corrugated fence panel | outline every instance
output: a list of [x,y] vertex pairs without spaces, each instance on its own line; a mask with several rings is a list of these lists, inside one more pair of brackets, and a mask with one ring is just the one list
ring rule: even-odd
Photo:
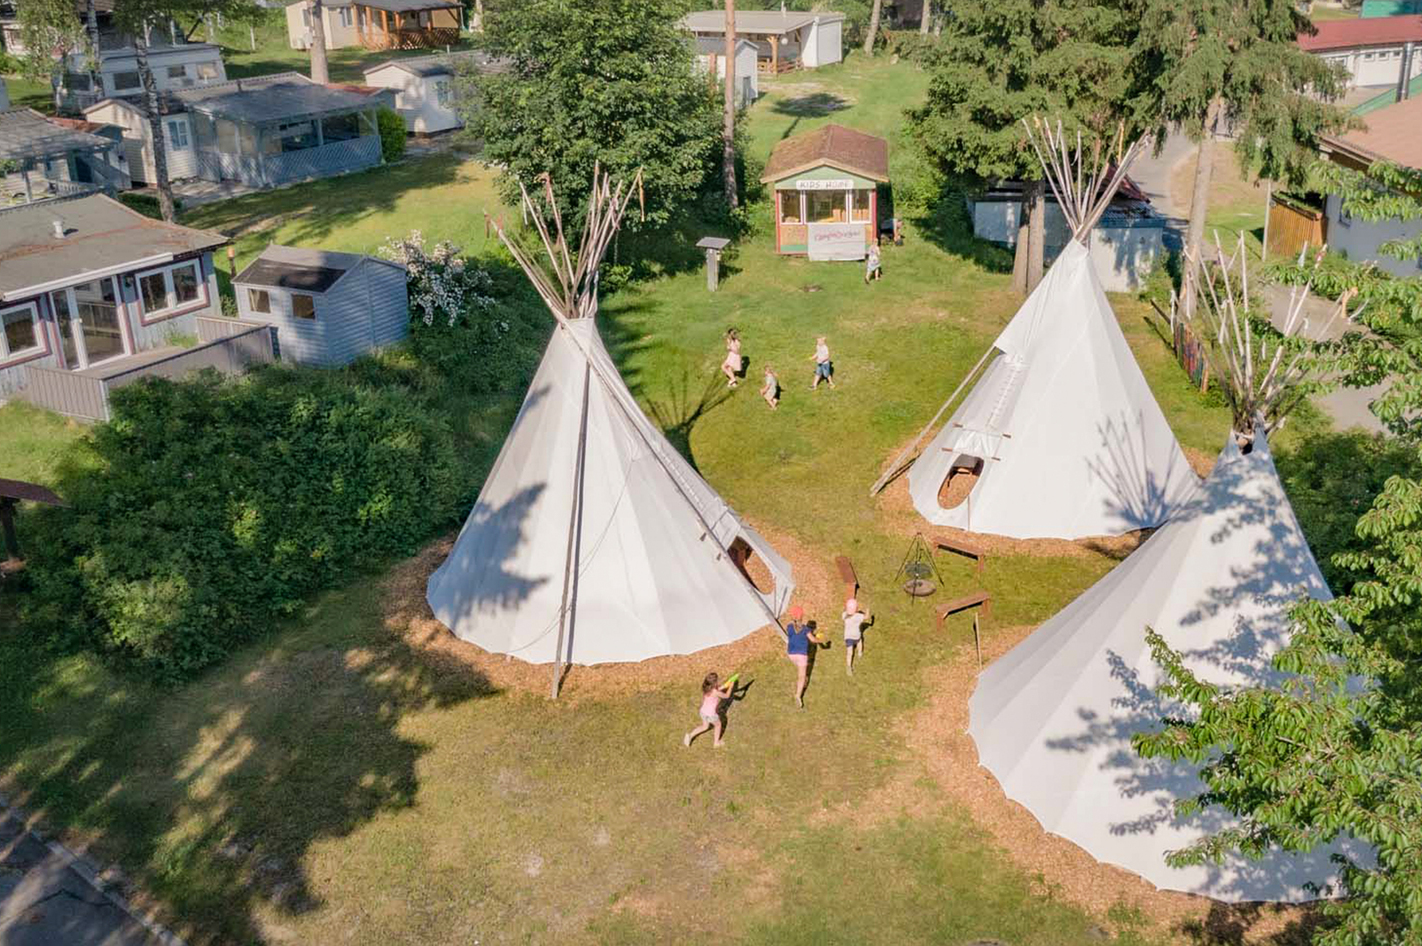
[[107,399],[103,379],[81,375],[62,370],[31,367],[28,372],[28,384],[21,393],[24,398],[37,405],[70,416],[95,421],[107,419]]

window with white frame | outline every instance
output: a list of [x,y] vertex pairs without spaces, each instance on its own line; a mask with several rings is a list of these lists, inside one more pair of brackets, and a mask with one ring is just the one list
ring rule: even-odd
[[167,122],[168,140],[171,147],[176,150],[184,150],[190,147],[189,136],[189,130],[186,122],[180,119],[169,119]]
[[291,293],[293,318],[314,320],[316,315],[313,296],[297,293]]
[[339,24],[344,28],[350,28],[352,25],[352,11],[351,7],[341,7],[337,9]]
[[0,362],[32,354],[42,349],[36,303],[26,303],[19,305],[0,309]]
[[140,274],[138,278],[139,294],[145,316],[163,315],[173,311],[205,300],[206,296],[198,260],[190,260],[169,267]]
[[452,106],[453,98],[451,82],[447,80],[438,80],[435,84],[436,98],[438,106],[442,108],[449,108]]
[[187,77],[186,65],[175,65],[167,67],[167,77],[170,79],[183,79]]
[[205,81],[216,80],[218,77],[218,73],[217,64],[210,62],[201,62],[196,64],[197,78]]
[[265,290],[249,288],[248,293],[249,310],[255,313],[270,314],[271,310],[269,292]]
[[118,72],[113,74],[113,85],[116,90],[133,89],[139,88],[141,84],[138,72],[134,71],[132,72]]

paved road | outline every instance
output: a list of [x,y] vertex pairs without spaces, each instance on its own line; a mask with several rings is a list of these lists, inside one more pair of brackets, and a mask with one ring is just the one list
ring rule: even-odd
[[157,946],[158,942],[147,930],[77,873],[67,860],[23,828],[19,821],[0,810],[0,946]]

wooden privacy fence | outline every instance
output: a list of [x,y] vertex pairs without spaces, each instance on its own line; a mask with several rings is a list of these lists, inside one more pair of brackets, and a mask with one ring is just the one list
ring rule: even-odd
[[1269,256],[1296,257],[1305,245],[1320,247],[1325,243],[1326,230],[1323,212],[1280,194],[1274,194],[1270,201],[1268,225],[1268,244],[1265,250]]

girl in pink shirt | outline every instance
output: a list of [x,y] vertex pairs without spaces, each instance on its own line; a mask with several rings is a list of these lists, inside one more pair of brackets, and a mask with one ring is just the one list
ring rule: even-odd
[[684,736],[684,746],[690,746],[695,737],[708,731],[714,731],[713,748],[723,747],[722,736],[723,724],[720,712],[720,705],[722,700],[731,698],[734,691],[734,682],[728,682],[721,686],[717,672],[710,672],[705,677],[702,687],[702,698],[699,711],[702,724]]

